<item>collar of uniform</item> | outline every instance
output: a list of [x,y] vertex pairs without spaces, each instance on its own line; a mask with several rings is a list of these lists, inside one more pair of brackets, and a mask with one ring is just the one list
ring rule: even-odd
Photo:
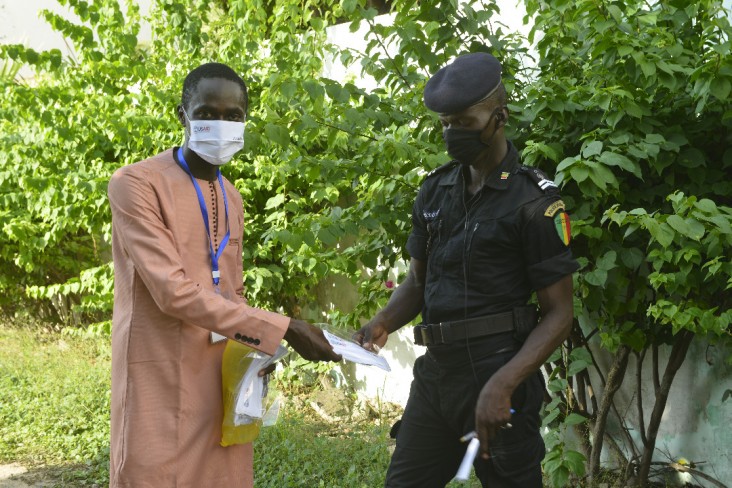
[[[485,185],[491,188],[501,190],[506,189],[511,175],[519,165],[519,156],[517,151],[511,142],[507,140],[508,150],[505,157],[496,169],[489,175]],[[458,165],[445,175],[439,182],[439,186],[453,186],[458,182],[458,177],[462,175],[463,169],[462,165]],[[501,176],[504,173],[508,173],[509,177],[502,179]]]

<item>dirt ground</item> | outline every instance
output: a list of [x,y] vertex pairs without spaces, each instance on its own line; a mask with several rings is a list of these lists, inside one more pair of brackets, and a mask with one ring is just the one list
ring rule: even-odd
[[53,486],[54,482],[44,470],[30,471],[26,468],[16,463],[10,464],[0,464],[0,488],[45,488]]

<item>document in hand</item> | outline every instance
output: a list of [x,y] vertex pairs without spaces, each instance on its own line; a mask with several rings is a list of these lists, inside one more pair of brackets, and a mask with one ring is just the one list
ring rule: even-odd
[[346,360],[360,364],[376,366],[388,372],[391,370],[389,365],[385,358],[365,349],[356,342],[343,338],[327,330],[323,329],[324,335],[333,348],[335,353],[339,354]]

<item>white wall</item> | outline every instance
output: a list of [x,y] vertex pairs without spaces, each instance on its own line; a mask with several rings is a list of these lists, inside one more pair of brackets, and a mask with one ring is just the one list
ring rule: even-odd
[[[0,44],[21,44],[39,51],[58,49],[65,55],[72,53],[72,48],[70,44],[66,44],[62,35],[52,29],[41,15],[41,10],[49,10],[72,20],[79,21],[69,8],[59,5],[57,0],[0,0]],[[150,6],[154,0],[136,0],[143,16],[149,12]],[[145,41],[150,39],[150,30],[142,23],[139,41]],[[21,77],[28,77],[32,75],[32,70],[24,66],[19,73]]]

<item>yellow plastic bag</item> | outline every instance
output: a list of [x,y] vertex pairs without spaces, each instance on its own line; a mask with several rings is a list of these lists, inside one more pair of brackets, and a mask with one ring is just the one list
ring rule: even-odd
[[259,436],[261,425],[261,419],[248,424],[240,425],[234,425],[236,402],[240,384],[253,360],[249,354],[253,349],[236,341],[228,340],[223,356],[222,367],[222,381],[224,414],[222,426],[222,434],[221,445],[225,447],[236,444],[245,444],[253,441]]

